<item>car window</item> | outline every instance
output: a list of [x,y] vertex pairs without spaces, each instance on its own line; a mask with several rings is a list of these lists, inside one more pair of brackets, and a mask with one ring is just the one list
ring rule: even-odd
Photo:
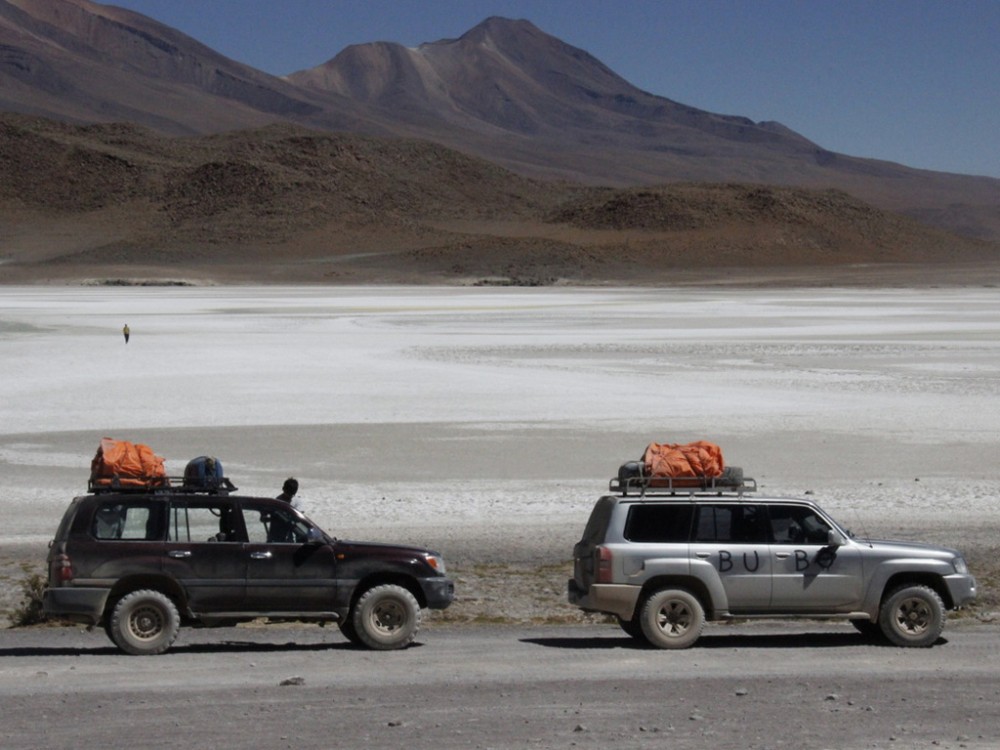
[[160,538],[160,514],[154,512],[152,505],[149,501],[119,501],[104,502],[96,507],[91,527],[91,535],[97,540],[154,540]]
[[827,544],[830,525],[812,509],[805,506],[791,505],[787,506],[771,506],[770,511],[770,521],[772,537],[776,544]]
[[602,497],[594,507],[586,525],[581,539],[582,543],[594,545],[599,544],[602,540],[609,524],[615,507],[616,507],[614,498],[608,497]]
[[231,507],[226,503],[201,500],[178,499],[171,503],[168,526],[168,540],[180,542],[232,542],[241,541],[240,535],[234,526]]
[[248,503],[243,506],[242,513],[249,541],[253,543],[283,543],[302,544],[308,540],[309,525],[300,518],[292,509],[278,506]]
[[739,504],[699,505],[697,509],[697,515],[693,541],[700,542],[753,543],[767,543],[767,524],[762,506],[741,503]]
[[626,521],[624,535],[629,541],[663,543],[688,541],[694,507],[688,504],[635,504],[629,510]]

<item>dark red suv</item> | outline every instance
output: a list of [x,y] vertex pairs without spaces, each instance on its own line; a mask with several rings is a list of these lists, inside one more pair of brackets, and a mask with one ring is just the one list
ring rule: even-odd
[[450,605],[455,591],[440,554],[417,547],[346,541],[331,537],[283,500],[233,495],[228,482],[209,491],[174,488],[130,490],[107,488],[73,499],[61,522],[48,554],[49,577],[43,605],[48,614],[105,628],[113,643],[130,654],[159,654],[171,646],[181,625],[220,626],[258,619],[336,622],[349,641],[375,649],[400,649],[412,642],[421,623],[422,608],[443,609]]

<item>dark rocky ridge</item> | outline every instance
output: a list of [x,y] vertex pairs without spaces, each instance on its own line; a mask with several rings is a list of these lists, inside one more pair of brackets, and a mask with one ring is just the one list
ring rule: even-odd
[[995,263],[995,244],[959,238],[871,206],[843,192],[744,184],[674,184],[641,188],[599,188],[530,179],[427,141],[325,133],[287,124],[199,137],[169,137],[127,124],[77,126],[17,115],[1,115],[0,120],[0,214],[8,230],[0,257],[0,281],[31,281],[187,279],[197,282],[470,283],[675,283],[679,278],[747,280],[739,274],[797,270],[823,275],[856,264],[930,265],[939,269]]

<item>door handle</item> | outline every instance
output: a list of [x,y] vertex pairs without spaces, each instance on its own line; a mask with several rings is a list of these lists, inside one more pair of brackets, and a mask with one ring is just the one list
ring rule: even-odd
[[254,551],[256,552],[251,552],[250,557],[253,559],[270,559],[274,555],[269,551]]
[[708,559],[711,555],[711,553],[705,552],[696,552],[696,557],[700,558],[701,559]]
[[789,557],[791,553],[785,552],[779,552],[775,554],[778,559],[785,559]]
[[178,559],[187,558],[191,557],[192,553],[188,550],[170,550],[167,554],[169,557]]

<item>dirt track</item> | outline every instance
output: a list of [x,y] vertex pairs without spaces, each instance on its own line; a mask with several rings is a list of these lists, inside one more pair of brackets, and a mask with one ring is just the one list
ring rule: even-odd
[[710,626],[696,648],[676,653],[641,649],[613,626],[469,627],[432,626],[423,631],[416,646],[402,652],[376,653],[351,648],[335,629],[247,628],[184,632],[173,650],[162,657],[128,657],[116,652],[102,633],[68,629],[7,632],[0,648],[0,693],[3,697],[6,750],[83,747],[132,748],[140,736],[155,737],[160,748],[332,747],[491,748],[525,747],[734,748],[996,748],[1000,742],[1000,681],[995,666],[1000,644],[996,625],[966,623],[946,628],[944,640],[931,649],[911,650],[866,644],[847,624],[805,623]]

